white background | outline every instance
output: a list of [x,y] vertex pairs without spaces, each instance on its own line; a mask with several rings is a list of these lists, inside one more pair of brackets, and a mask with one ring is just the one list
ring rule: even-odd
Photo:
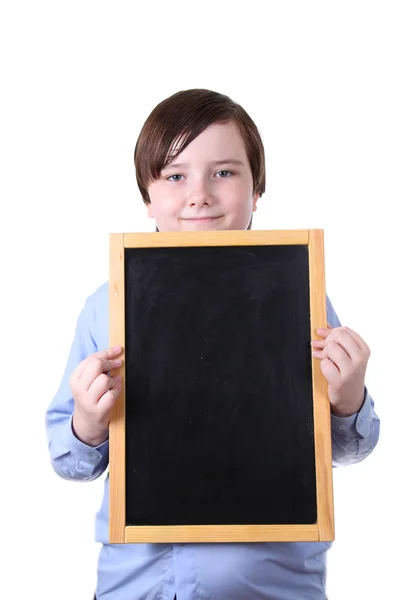
[[61,480],[51,469],[44,431],[44,414],[61,381],[78,315],[87,296],[108,280],[108,233],[122,231],[154,231],[154,221],[148,218],[136,184],[133,162],[134,145],[145,119],[157,103],[179,90],[202,86],[229,95],[246,109],[260,130],[266,150],[267,189],[254,216],[253,229],[324,228],[327,290],[340,319],[364,338],[372,350],[366,382],[382,422],[380,443],[371,456],[361,464],[337,469],[334,474],[336,541],[328,556],[328,591],[330,600],[396,598],[398,593],[399,494],[396,487],[399,469],[399,407],[398,236],[400,132],[399,88],[400,26],[397,2],[316,1],[288,2],[158,2],[38,1],[34,2],[2,2],[0,18],[1,70],[1,274],[2,456],[1,597],[90,600],[95,586],[98,548],[94,541],[94,516],[100,505],[104,478],[88,484]]

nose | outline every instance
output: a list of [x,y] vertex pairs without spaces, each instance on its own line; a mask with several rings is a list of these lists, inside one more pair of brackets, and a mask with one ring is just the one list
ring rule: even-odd
[[193,206],[194,205],[201,206],[204,204],[212,204],[213,200],[213,197],[207,181],[200,180],[196,182],[193,182],[188,191],[187,200],[189,205]]

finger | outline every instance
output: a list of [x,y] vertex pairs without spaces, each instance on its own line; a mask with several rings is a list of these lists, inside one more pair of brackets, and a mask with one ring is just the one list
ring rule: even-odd
[[341,379],[341,374],[339,370],[335,364],[330,359],[326,358],[321,361],[320,366],[322,372],[329,384],[339,384]]
[[355,361],[360,355],[360,348],[357,344],[353,336],[348,332],[346,328],[341,327],[334,330],[328,338],[328,342],[332,340],[336,341],[347,353],[351,360]]
[[336,340],[339,345],[342,346],[352,361],[354,361],[360,354],[360,348],[356,342],[355,338],[346,330],[341,329],[336,332]]
[[330,329],[322,328],[318,328],[317,330],[316,328],[316,333],[321,337],[326,338],[331,332],[331,330]]
[[320,335],[328,335],[334,328],[328,321],[327,323],[327,328],[319,328],[315,331]]
[[325,346],[327,342],[327,341],[323,339],[324,340],[315,340],[311,341],[311,343],[312,347],[317,348],[321,348],[322,350]]
[[117,359],[103,358],[92,355],[83,361],[86,362],[86,366],[79,381],[80,389],[87,392],[94,381],[101,373],[106,374],[122,365],[122,359]]
[[317,351],[312,353],[316,358],[325,359],[327,358],[333,362],[337,367],[342,375],[347,373],[352,367],[352,362],[350,358],[346,352],[339,344],[334,341],[330,341],[322,351]]
[[91,385],[87,391],[87,397],[90,403],[94,404],[98,402],[100,397],[104,394],[109,390],[114,388],[116,384],[120,381],[120,376],[111,377],[103,373],[98,375]]
[[75,370],[74,373],[77,379],[81,378],[82,375],[85,370],[86,366],[86,361],[91,358],[94,357],[98,358],[102,360],[112,360],[122,352],[122,348],[120,347],[109,348],[101,351],[96,352],[89,356],[80,363]]
[[347,328],[343,327],[339,327],[331,330],[328,336],[323,340],[316,340],[312,342],[312,346],[318,348],[322,348],[331,341],[335,341],[344,348],[348,355],[352,360],[356,360],[360,353],[360,348],[357,344],[355,339],[350,333]]
[[341,327],[334,328],[330,330],[326,329],[317,329],[317,333],[322,336],[323,334],[326,338],[329,334],[336,336],[341,332],[345,332],[354,339],[355,342],[360,349],[370,354],[369,348],[363,339],[355,332],[351,329],[345,326],[339,326]]
[[370,350],[368,346],[361,336],[351,329],[345,326],[342,329],[352,336],[359,348],[369,354]]
[[109,390],[99,398],[98,405],[98,410],[105,416],[110,412],[118,398],[120,394],[122,387],[122,382],[118,382],[113,388]]

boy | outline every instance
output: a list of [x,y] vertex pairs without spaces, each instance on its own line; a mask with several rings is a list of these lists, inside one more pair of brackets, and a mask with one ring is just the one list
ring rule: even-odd
[[[179,92],[157,105],[145,122],[136,144],[135,159],[137,182],[150,218],[155,218],[157,231],[228,230],[251,229],[252,215],[265,188],[264,149],[258,130],[243,108],[226,96],[207,90],[196,89]],[[291,600],[297,599],[322,600],[326,598],[325,585],[326,552],[331,543],[173,544],[147,544],[113,545],[108,543],[108,480],[107,476],[102,504],[96,520],[96,540],[102,543],[98,566],[97,599],[134,600],[172,599],[183,600],[205,599],[232,600],[260,599]],[[89,481],[100,476],[108,465],[108,428],[110,411],[118,396],[122,385],[118,376],[111,377],[108,373],[120,365],[120,349],[108,349],[108,282],[88,298],[78,319],[74,340],[60,387],[47,412],[46,421],[51,460],[55,470],[61,477]],[[379,420],[374,411],[374,404],[364,385],[369,349],[363,339],[350,329],[341,325],[327,297],[328,330],[316,330],[321,339],[312,342],[314,356],[321,360],[321,369],[327,380],[332,417],[332,448],[334,465],[355,463],[364,459],[375,448],[379,435]]]

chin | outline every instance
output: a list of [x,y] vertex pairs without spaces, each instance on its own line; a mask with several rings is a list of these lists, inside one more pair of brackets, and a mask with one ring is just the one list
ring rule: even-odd
[[223,218],[219,218],[209,221],[201,221],[181,220],[180,224],[182,230],[187,231],[207,230],[211,230],[226,229]]

